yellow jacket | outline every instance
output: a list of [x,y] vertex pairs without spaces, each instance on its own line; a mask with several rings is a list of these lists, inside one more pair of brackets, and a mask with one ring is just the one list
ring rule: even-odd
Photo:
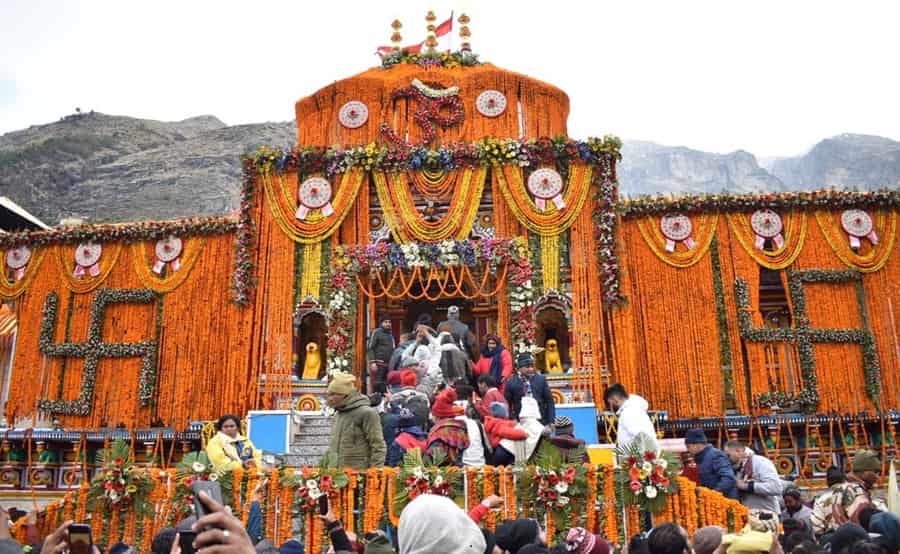
[[218,472],[229,471],[242,466],[242,462],[235,443],[242,442],[245,450],[249,448],[252,452],[252,458],[257,468],[262,470],[261,455],[261,451],[257,449],[249,439],[239,434],[234,439],[221,432],[217,432],[215,436],[207,442],[206,451],[207,455],[214,468]]

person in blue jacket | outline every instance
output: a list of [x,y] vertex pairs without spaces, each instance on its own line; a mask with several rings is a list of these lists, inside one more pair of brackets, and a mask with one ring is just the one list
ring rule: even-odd
[[700,482],[701,486],[718,491],[728,498],[736,499],[738,494],[734,472],[727,455],[722,451],[709,444],[703,430],[699,428],[688,430],[685,436],[685,444],[697,464]]
[[516,373],[504,384],[504,395],[509,406],[512,419],[518,419],[521,406],[521,399],[526,396],[531,396],[537,401],[541,415],[541,423],[546,426],[552,423],[556,417],[554,401],[548,384],[544,375],[537,373],[532,355],[528,353],[520,353],[516,360]]

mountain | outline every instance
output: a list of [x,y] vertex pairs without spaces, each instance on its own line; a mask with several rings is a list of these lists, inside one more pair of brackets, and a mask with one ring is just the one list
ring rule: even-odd
[[[0,195],[9,197],[52,226],[67,217],[80,217],[95,223],[227,214],[237,209],[241,174],[239,156],[261,145],[286,146],[295,143],[296,131],[294,121],[228,126],[213,116],[201,116],[174,123],[92,113],[67,115],[58,122],[0,135]],[[764,167],[747,151],[718,154],[642,141],[625,141],[618,173],[622,195],[776,191],[814,189],[827,187],[871,189],[900,186],[900,143],[886,138],[847,134],[823,140],[801,157],[764,159]]]
[[775,159],[771,163],[770,170],[778,179],[796,189],[825,188],[829,187],[868,190],[883,188],[900,188],[900,142],[877,136],[853,134],[843,134],[819,142],[807,153],[799,157]]
[[671,147],[643,141],[625,141],[622,150],[623,158],[618,167],[621,194],[631,196],[646,194],[671,193],[719,193],[725,191],[739,193],[787,190],[783,183],[760,166],[753,155],[744,151],[738,151],[727,154],[716,154],[694,150],[684,147]]
[[67,116],[58,122],[0,135],[0,195],[9,197],[52,226],[64,217],[81,217],[93,222],[169,219],[201,215],[222,215],[237,209],[240,178],[240,155],[261,145],[287,146],[296,142],[294,122],[252,124],[229,127],[213,116],[202,116],[176,122],[160,122],[91,112]]

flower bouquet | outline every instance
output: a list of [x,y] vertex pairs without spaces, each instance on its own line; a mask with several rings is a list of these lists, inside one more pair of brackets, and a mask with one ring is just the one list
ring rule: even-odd
[[565,530],[579,525],[580,514],[594,507],[586,507],[583,503],[587,496],[586,466],[579,464],[564,464],[556,448],[540,448],[534,465],[524,468],[518,482],[518,496],[527,504],[530,511],[538,515],[539,520],[549,517],[553,518],[556,528]]
[[619,466],[616,470],[616,482],[622,487],[626,503],[639,506],[639,508],[657,514],[663,510],[668,495],[677,492],[678,488],[676,476],[680,467],[679,461],[672,453],[660,451],[655,447],[648,447],[651,441],[641,440],[641,434],[625,448],[616,448]]
[[99,501],[105,511],[133,509],[141,516],[145,515],[150,508],[148,498],[154,484],[145,470],[136,466],[130,446],[125,440],[117,439],[111,443],[108,449],[103,449],[97,453],[96,463],[100,468],[92,480],[89,492],[89,509],[95,509]]
[[322,460],[318,468],[303,467],[298,474],[287,472],[282,476],[281,485],[295,490],[295,499],[294,508],[295,514],[304,514],[316,508],[318,500],[323,496],[328,496],[329,500],[335,499],[339,494],[341,490],[347,487],[349,483],[349,477],[337,465],[334,455],[326,455]]
[[216,473],[205,452],[190,452],[183,457],[176,467],[176,477],[175,490],[172,504],[173,508],[172,512],[177,520],[193,515],[194,507],[194,502],[192,486],[195,481],[218,481],[222,492],[222,498],[226,505],[233,505],[232,480],[231,472]]
[[460,504],[462,499],[461,473],[454,467],[440,467],[445,458],[441,450],[434,451],[430,457],[430,462],[434,465],[426,466],[420,449],[414,447],[405,454],[397,478],[395,509],[398,513],[411,501],[421,494],[431,494],[449,497]]

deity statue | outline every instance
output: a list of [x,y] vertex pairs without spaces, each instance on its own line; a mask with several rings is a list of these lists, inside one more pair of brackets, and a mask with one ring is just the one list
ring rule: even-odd
[[306,354],[302,378],[306,380],[315,380],[320,377],[321,363],[321,358],[318,345],[316,342],[309,342],[306,346]]

